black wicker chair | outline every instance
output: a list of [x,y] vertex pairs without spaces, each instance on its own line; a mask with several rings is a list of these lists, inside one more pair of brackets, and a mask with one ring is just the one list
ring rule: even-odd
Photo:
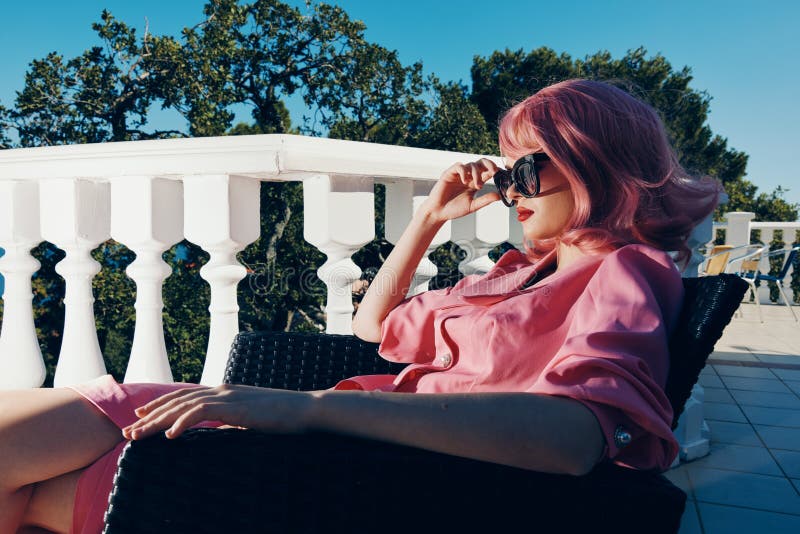
[[[580,477],[532,472],[392,444],[332,434],[275,435],[248,430],[197,429],[171,441],[159,436],[131,443],[121,457],[106,517],[106,534],[184,533],[447,532],[507,532],[521,530],[540,532],[677,532],[687,496],[659,473],[625,469],[610,463],[601,463],[590,474]],[[382,360],[376,353],[377,346],[350,336],[272,332],[239,333],[234,343],[225,377],[225,382],[297,390],[328,388],[344,377],[362,374],[396,373],[401,367]],[[724,275],[684,280],[686,296],[678,327],[671,341],[671,367],[666,390],[678,418],[706,360],[740,302],[748,285],[736,276]]]

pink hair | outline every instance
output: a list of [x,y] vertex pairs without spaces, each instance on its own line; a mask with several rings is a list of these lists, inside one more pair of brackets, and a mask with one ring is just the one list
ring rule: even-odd
[[499,140],[502,153],[509,158],[516,159],[537,150],[543,150],[570,184],[575,203],[575,211],[566,232],[557,238],[525,245],[529,258],[536,259],[555,247],[558,242],[577,246],[588,253],[632,243],[643,243],[662,250],[677,252],[676,261],[684,264],[692,254],[686,243],[694,227],[715,209],[721,188],[718,182],[708,177],[693,178],[680,165],[667,137],[663,123],[654,109],[622,90],[602,82],[574,78],[546,87],[510,109],[500,121]]

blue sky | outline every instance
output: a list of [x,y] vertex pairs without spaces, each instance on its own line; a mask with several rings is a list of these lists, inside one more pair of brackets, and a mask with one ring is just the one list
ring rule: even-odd
[[[713,98],[709,123],[714,132],[728,139],[729,145],[750,155],[747,177],[767,193],[779,185],[791,189],[786,198],[800,203],[800,172],[794,156],[800,149],[797,132],[800,121],[800,68],[800,39],[794,37],[800,24],[800,2],[785,0],[759,3],[739,0],[674,0],[670,2],[645,0],[536,2],[529,0],[458,1],[408,0],[389,2],[377,0],[331,0],[367,25],[367,38],[398,51],[405,64],[421,60],[426,71],[446,80],[469,80],[469,71],[474,55],[488,55],[496,49],[532,49],[544,45],[579,58],[606,49],[619,58],[628,50],[644,45],[650,54],[662,53],[676,69],[689,65],[695,77],[691,87],[708,92]],[[97,41],[90,27],[104,7],[126,22],[143,30],[147,18],[151,33],[179,35],[181,28],[200,22],[204,0],[101,0],[14,2],[7,0],[0,4],[0,17],[4,22],[0,36],[0,103],[12,105],[15,91],[21,88],[28,63],[53,51],[74,56]],[[289,106],[295,123],[300,121],[303,109],[293,101]],[[162,114],[155,119],[156,125],[178,120],[174,115]]]

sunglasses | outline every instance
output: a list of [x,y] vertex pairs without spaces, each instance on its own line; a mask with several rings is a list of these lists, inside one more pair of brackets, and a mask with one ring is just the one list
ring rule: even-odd
[[540,193],[539,164],[546,161],[550,161],[550,157],[546,153],[538,152],[521,157],[516,161],[511,170],[505,169],[498,170],[493,177],[494,182],[499,192],[501,199],[506,206],[511,207],[515,204],[515,201],[510,199],[507,194],[508,189],[513,185],[518,193],[526,198],[532,198]]

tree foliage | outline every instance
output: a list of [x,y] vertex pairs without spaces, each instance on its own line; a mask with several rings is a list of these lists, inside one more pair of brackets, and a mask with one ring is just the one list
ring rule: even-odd
[[[179,37],[141,33],[104,10],[93,27],[100,43],[69,59],[55,51],[31,62],[13,107],[0,107],[0,148],[193,136],[296,133],[472,153],[498,154],[496,136],[499,117],[510,106],[551,83],[577,76],[611,81],[655,106],[663,117],[681,162],[693,171],[720,178],[730,197],[726,210],[753,210],[761,220],[795,220],[798,207],[783,199],[783,189],[759,194],[755,185],[744,179],[748,156],[711,131],[707,119],[712,97],[691,87],[692,75],[688,66],[676,71],[662,55],[649,57],[642,47],[616,59],[605,50],[578,60],[547,48],[497,51],[487,57],[474,57],[470,86],[425,75],[421,62],[403,65],[397,52],[365,40],[363,23],[352,20],[341,8],[315,2],[300,10],[278,0],[208,0],[202,23],[184,29]],[[319,330],[324,323],[325,286],[315,275],[325,256],[303,239],[303,204],[301,183],[265,182],[261,184],[261,237],[237,256],[249,273],[239,288],[240,321],[243,329]],[[172,369],[176,380],[195,381],[200,377],[209,328],[209,287],[198,274],[209,254],[185,240],[163,255],[173,272],[164,282],[164,332]],[[122,379],[135,329],[135,285],[124,271],[135,255],[122,244],[109,240],[92,253],[104,268],[93,280],[98,335],[109,372]],[[64,285],[53,269],[65,254],[47,242],[32,251],[43,266],[33,277],[35,322],[51,380],[64,320]],[[376,187],[376,239],[353,256],[369,280],[392,248],[384,237],[385,187]],[[460,276],[456,267],[464,252],[449,242],[430,256],[441,270],[431,287],[451,286]],[[147,124],[154,106],[174,110],[187,121],[175,130],[154,130]],[[292,126],[285,99],[300,96],[308,109],[302,124]],[[232,124],[242,106],[250,111],[249,121]]]

